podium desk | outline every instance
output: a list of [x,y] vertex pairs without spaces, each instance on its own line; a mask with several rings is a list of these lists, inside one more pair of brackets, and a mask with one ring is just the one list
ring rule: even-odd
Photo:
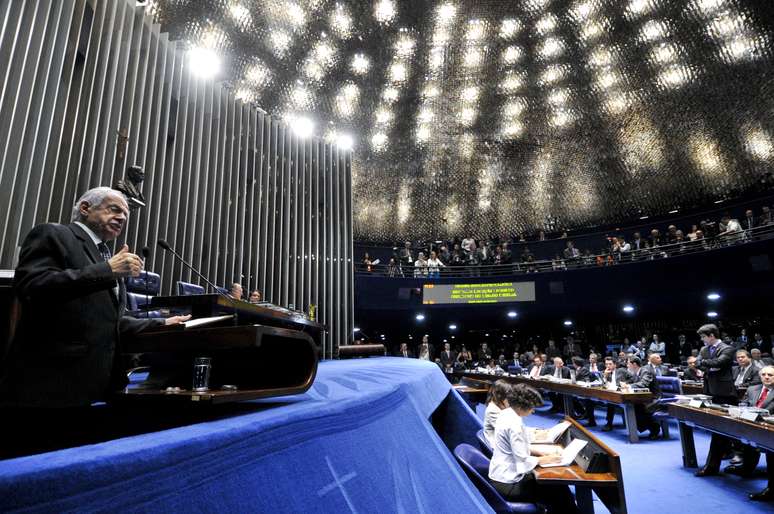
[[752,422],[732,417],[725,412],[704,407],[700,408],[691,407],[687,405],[673,403],[668,406],[669,414],[678,420],[679,431],[683,455],[683,467],[698,467],[693,434],[693,429],[697,427],[735,439],[754,447],[774,452],[774,425],[764,422]]

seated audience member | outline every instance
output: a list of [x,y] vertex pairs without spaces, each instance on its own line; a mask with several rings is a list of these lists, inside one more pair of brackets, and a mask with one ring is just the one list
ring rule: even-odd
[[582,352],[581,346],[575,341],[573,336],[567,336],[566,343],[563,348],[563,355],[566,359],[570,359],[574,356],[581,356]]
[[[769,410],[769,412],[774,412],[774,366],[765,366],[759,370],[759,383],[748,388],[744,400],[751,406]],[[764,451],[767,465],[767,485],[762,491],[755,493],[750,493],[749,498],[756,501],[774,501],[774,456],[774,452]],[[745,458],[740,471],[742,475],[751,475],[757,466],[760,454],[749,448],[745,452]],[[734,471],[727,467],[725,471]]]
[[413,353],[408,347],[407,343],[401,343],[400,348],[396,356],[406,358],[411,358],[414,356]]
[[665,342],[659,340],[658,334],[653,333],[653,340],[650,344],[648,348],[648,354],[652,354],[655,353],[659,355],[663,358],[666,354],[666,347]]
[[466,368],[471,367],[473,359],[470,351],[463,345],[460,352],[457,356],[457,362],[461,363]]
[[585,366],[584,360],[580,357],[574,356],[571,360],[573,368],[575,373],[575,377],[576,381],[581,382],[588,382],[593,381],[593,377],[591,375],[589,371]]
[[427,276],[430,278],[438,278],[440,275],[440,268],[446,266],[437,256],[436,251],[430,251],[430,258],[427,262]]
[[388,277],[404,277],[402,269],[399,263],[395,258],[396,257],[391,257],[388,264],[385,272]]
[[616,363],[617,367],[624,369],[627,369],[628,360],[627,359],[628,355],[632,355],[623,351],[618,352],[618,357]]
[[766,353],[770,352],[770,349],[759,332],[756,332],[754,335],[753,340],[749,342],[748,349],[751,351],[757,348],[761,353]]
[[455,360],[456,360],[456,354],[452,351],[449,343],[444,343],[444,350],[441,352],[440,359],[444,369],[451,369]]
[[657,401],[661,396],[661,392],[655,377],[651,371],[645,367],[641,367],[641,362],[639,358],[631,355],[628,359],[628,366],[629,376],[628,383],[621,389],[627,391],[637,388],[648,388],[654,397],[653,401],[647,405],[639,404],[635,404],[635,415],[637,419],[637,426],[639,431],[650,430],[649,439],[656,439],[660,431],[660,425],[653,420],[652,413],[657,405]]
[[679,362],[684,362],[690,356],[693,349],[693,345],[689,342],[684,334],[680,334],[678,337],[677,360]]
[[697,367],[697,356],[690,356],[687,360],[687,366],[684,370],[683,375],[683,380],[697,381],[701,381],[703,377],[703,371]]
[[497,491],[507,500],[513,502],[537,502],[547,506],[549,514],[570,514],[580,512],[567,485],[549,485],[536,482],[533,471],[538,464],[556,463],[561,457],[556,454],[534,457],[530,448],[531,434],[523,420],[534,412],[534,408],[543,404],[542,398],[536,390],[523,384],[516,384],[509,387],[506,393],[508,407],[501,412],[496,422],[493,444],[493,455],[489,469],[489,478]]
[[254,290],[250,293],[249,298],[249,303],[256,304],[260,303],[262,300],[262,296],[260,291],[258,290]]
[[504,354],[500,354],[497,360],[497,364],[503,369],[506,370],[508,365],[508,360],[506,359]]
[[520,373],[522,369],[524,363],[523,356],[518,353],[520,352],[516,351],[513,354],[512,359],[508,363],[508,367],[516,367],[516,373]]
[[364,255],[362,262],[363,266],[363,270],[367,272],[372,272],[372,266],[373,262],[371,258],[370,257],[368,252],[365,252]]
[[402,265],[409,267],[413,265],[414,261],[411,248],[411,241],[405,241],[404,245],[399,254],[399,258]]
[[546,355],[551,359],[561,356],[560,349],[556,347],[554,339],[549,339],[547,347],[545,351]]
[[493,445],[495,427],[497,419],[502,410],[508,408],[506,394],[510,384],[506,381],[502,379],[495,382],[490,389],[487,397],[484,421],[484,435],[491,445]]
[[645,367],[649,369],[654,376],[666,376],[675,375],[669,369],[668,367],[662,364],[662,359],[660,355],[656,353],[652,353],[648,359],[648,363]]
[[242,300],[243,294],[243,289],[240,283],[232,283],[229,293],[230,296],[234,299],[238,300]]
[[544,368],[543,362],[540,355],[536,355],[533,359],[533,364],[530,366],[528,374],[530,378],[536,379],[544,374]]
[[[599,378],[601,375],[602,369],[598,361],[598,355],[595,353],[591,353],[589,356],[588,364],[586,367],[589,373],[594,377]],[[594,380],[594,378],[591,379]]]
[[419,278],[426,277],[428,273],[427,268],[428,270],[428,265],[427,261],[423,252],[419,252],[418,259],[414,263],[414,277]]
[[570,370],[564,365],[564,361],[559,357],[555,357],[553,360],[553,365],[549,367],[543,371],[543,375],[548,375],[557,378],[570,379]]
[[[605,357],[605,368],[603,374],[603,381],[608,389],[616,390],[628,380],[628,372],[624,369],[617,366],[616,361],[611,357]],[[616,407],[612,404],[608,404],[607,406],[606,421],[606,425],[601,429],[606,432],[613,430],[613,423]]]
[[479,361],[482,365],[489,361],[488,360],[492,359],[492,352],[487,343],[482,343],[479,349],[478,356],[477,356]]
[[750,351],[752,362],[756,367],[761,368],[766,365],[774,364],[774,360],[767,357],[763,357],[760,349],[754,348]]
[[485,368],[487,372],[493,373],[502,372],[502,368],[498,365],[494,358],[490,359],[489,359],[488,363],[487,363]]
[[732,369],[732,372],[735,388],[745,388],[752,385],[756,385],[760,383],[759,368],[753,364],[750,354],[745,350],[738,350],[736,353],[736,358],[738,365]]

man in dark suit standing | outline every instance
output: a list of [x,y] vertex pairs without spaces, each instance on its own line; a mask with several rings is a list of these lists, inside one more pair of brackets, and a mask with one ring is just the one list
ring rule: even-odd
[[[0,377],[0,405],[20,436],[40,449],[52,443],[48,436],[68,433],[62,423],[75,411],[82,416],[92,415],[89,405],[109,398],[110,393],[126,385],[126,374],[121,362],[121,336],[135,334],[151,326],[164,324],[165,320],[151,319],[139,320],[125,315],[125,298],[124,277],[139,275],[143,267],[142,260],[125,245],[113,256],[105,243],[116,239],[124,228],[129,213],[126,200],[120,192],[105,187],[88,190],[74,206],[71,225],[45,224],[36,226],[27,236],[22,246],[14,280],[14,290],[22,313]],[[166,324],[180,323],[190,317],[167,318]]]
[[[713,403],[736,405],[738,403],[732,370],[735,352],[733,347],[722,342],[719,338],[718,328],[712,324],[707,324],[700,327],[697,332],[705,346],[700,351],[698,367],[703,371],[704,376],[703,380],[704,394],[712,396]],[[703,468],[696,472],[696,476],[702,477],[718,474],[723,455],[730,450],[731,442],[727,437],[713,433],[707,459]]]
[[444,369],[449,369],[453,367],[454,362],[456,358],[456,354],[451,350],[449,342],[444,344],[444,349],[441,353],[440,357],[442,365]]

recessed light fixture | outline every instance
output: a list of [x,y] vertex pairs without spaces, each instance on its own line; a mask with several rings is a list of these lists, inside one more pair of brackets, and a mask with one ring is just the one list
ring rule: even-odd
[[507,314],[507,315],[509,318],[513,318],[517,317],[517,312],[513,311],[509,311]]
[[707,299],[713,301],[719,300],[721,298],[720,294],[715,292],[710,292],[712,293],[707,294]]
[[455,324],[450,324],[448,328],[450,329],[448,330],[455,330],[457,329],[457,325]]
[[716,318],[718,315],[718,313],[714,311],[711,311],[707,312],[707,317],[712,318]]
[[415,317],[416,320],[419,321],[423,321],[425,319],[425,315],[423,314],[417,314]]
[[562,323],[566,326],[572,326],[573,324],[574,323],[570,320],[566,320]]
[[627,313],[630,313],[634,311],[634,307],[631,305],[625,305],[622,310]]

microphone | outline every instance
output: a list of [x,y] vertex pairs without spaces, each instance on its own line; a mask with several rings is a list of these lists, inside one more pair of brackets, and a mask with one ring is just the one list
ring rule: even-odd
[[[146,266],[144,266],[145,280],[145,289],[146,301],[145,308],[146,316],[150,317],[149,316],[150,300],[148,276],[148,271]],[[144,263],[148,260],[150,254],[150,250],[148,246],[144,246],[141,250],[141,253],[143,257]]]
[[233,298],[223,292],[190,264],[186,261],[163,239],[158,239],[157,244],[163,249],[171,253],[177,260],[183,264],[200,278],[214,290],[219,295],[228,300],[233,309],[234,320],[234,324],[238,325],[238,315],[237,304]]

